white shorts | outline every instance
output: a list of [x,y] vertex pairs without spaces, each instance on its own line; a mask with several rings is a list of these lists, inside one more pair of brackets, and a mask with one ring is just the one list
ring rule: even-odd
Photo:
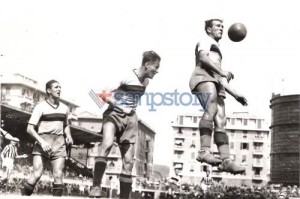
[[10,158],[4,158],[2,164],[2,168],[6,167],[6,169],[8,169],[12,170],[14,166],[14,159]]
[[210,187],[210,185],[202,184],[202,186],[201,187],[204,192],[208,192],[207,191]]

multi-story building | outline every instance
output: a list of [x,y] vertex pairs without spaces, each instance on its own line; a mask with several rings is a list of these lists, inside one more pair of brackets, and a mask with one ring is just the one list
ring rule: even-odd
[[[1,77],[1,103],[6,104],[15,108],[28,112],[32,112],[36,104],[46,99],[47,95],[44,88],[39,85],[37,81],[34,80],[20,74],[16,74],[12,75],[9,75]],[[69,112],[74,114],[78,105],[70,101],[64,99],[60,100],[69,107]]]
[[[246,175],[234,175],[224,172],[220,173],[216,167],[212,167],[205,163],[200,163],[195,160],[200,148],[200,137],[198,128],[199,122],[201,118],[201,114],[192,114],[178,115],[177,120],[173,122],[172,126],[174,130],[173,166],[177,166],[181,167],[181,173],[183,181],[193,184],[199,184],[207,169],[212,170],[211,174],[215,181],[221,181],[227,184],[240,186],[241,185],[262,185],[267,183],[269,179],[270,161],[269,157],[270,153],[270,137],[267,123],[261,118],[245,113],[234,113],[227,117],[227,121],[226,132],[229,137],[230,143],[230,157],[238,164],[246,167]],[[215,155],[218,156],[218,151],[216,145],[212,143],[212,150]]]

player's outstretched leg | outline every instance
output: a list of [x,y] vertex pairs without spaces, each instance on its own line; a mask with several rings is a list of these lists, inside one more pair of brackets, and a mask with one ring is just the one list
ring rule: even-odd
[[221,163],[223,161],[218,158],[217,158],[210,152],[211,144],[211,137],[213,125],[213,123],[214,122],[203,119],[202,118],[199,124],[200,133],[200,137],[201,147],[198,153],[198,157],[196,159],[197,161],[202,162],[215,166]]
[[245,167],[242,167],[233,162],[230,158],[229,145],[229,140],[227,135],[225,131],[225,129],[215,129],[214,138],[216,144],[218,148],[220,154],[220,158],[222,161],[222,162],[219,166],[219,170],[224,172],[228,172],[234,174],[240,174],[245,172]]

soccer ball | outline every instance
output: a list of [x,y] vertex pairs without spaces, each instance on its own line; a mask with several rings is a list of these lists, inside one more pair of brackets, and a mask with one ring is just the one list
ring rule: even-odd
[[230,40],[234,42],[239,42],[241,41],[246,37],[247,33],[247,29],[245,25],[241,23],[235,23],[231,25],[228,30],[228,35]]

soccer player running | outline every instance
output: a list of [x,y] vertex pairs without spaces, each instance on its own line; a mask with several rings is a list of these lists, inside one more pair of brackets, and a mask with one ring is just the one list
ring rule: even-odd
[[[205,29],[207,36],[197,43],[195,51],[196,61],[196,66],[191,76],[189,83],[191,91],[197,96],[204,110],[203,115],[199,124],[201,149],[198,154],[197,161],[204,162],[213,165],[219,165],[219,169],[222,171],[229,172],[234,174],[243,173],[246,168],[236,165],[230,158],[228,137],[225,130],[226,121],[224,100],[226,91],[231,95],[239,102],[243,105],[247,105],[247,101],[244,96],[240,94],[230,87],[228,83],[234,77],[231,72],[222,70],[221,67],[222,55],[218,41],[222,38],[223,30],[223,23],[221,19],[211,19],[206,21],[205,22]],[[220,158],[215,157],[210,151],[211,145],[211,138],[213,129],[214,131],[214,140],[218,148],[220,154]],[[208,95],[209,97],[206,103],[204,103],[204,95]]]
[[61,85],[55,80],[51,80],[46,83],[46,92],[49,98],[38,104],[34,109],[28,124],[27,131],[36,141],[32,152],[33,158],[33,172],[27,182],[26,181],[22,190],[22,195],[32,195],[35,186],[39,180],[43,172],[44,168],[43,164],[45,158],[49,159],[51,162],[54,180],[53,189],[53,196],[62,196],[64,187],[62,177],[63,179],[63,171],[65,164],[66,150],[66,146],[73,143],[69,126],[68,119],[69,108],[59,100],[61,92]]
[[99,156],[95,159],[93,185],[89,197],[94,198],[101,198],[101,182],[107,163],[106,157],[107,157],[113,145],[115,135],[120,148],[122,159],[122,170],[120,176],[120,198],[128,198],[131,191],[132,181],[131,173],[133,168],[135,149],[134,143],[135,144],[138,132],[138,119],[135,112],[140,98],[144,93],[150,79],[152,79],[158,72],[161,59],[159,55],[153,51],[147,51],[143,53],[142,64],[138,69],[131,70],[127,77],[121,80],[119,85],[104,92],[111,93],[111,96],[103,96],[102,99],[110,105],[103,114],[103,124],[102,129],[103,139],[99,148]]

